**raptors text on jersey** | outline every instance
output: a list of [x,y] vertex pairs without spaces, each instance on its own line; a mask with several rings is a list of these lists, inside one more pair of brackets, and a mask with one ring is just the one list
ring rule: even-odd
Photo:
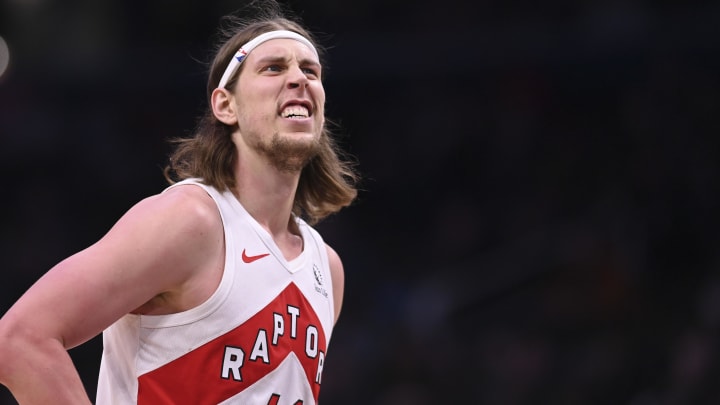
[[[186,354],[156,369],[141,375],[138,380],[138,404],[217,404],[241,393],[264,378],[268,378],[278,367],[297,368],[304,376],[316,403],[318,398],[327,344],[323,329],[318,317],[302,293],[294,283],[290,283],[273,301],[242,324],[222,335],[190,351]],[[292,356],[298,361],[284,361]],[[301,403],[303,399],[293,398]],[[277,396],[284,393],[271,393]]]

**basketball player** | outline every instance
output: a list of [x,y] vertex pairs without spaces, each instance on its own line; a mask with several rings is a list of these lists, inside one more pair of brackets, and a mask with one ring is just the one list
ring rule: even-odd
[[283,18],[278,4],[272,3],[260,19],[244,20],[219,48],[210,68],[208,83],[209,106],[193,138],[178,140],[166,172],[169,188],[134,205],[99,242],[57,264],[34,284],[0,320],[0,380],[21,404],[84,404],[91,403],[67,350],[103,333],[103,346],[96,404],[315,404],[318,400],[329,339],[342,304],[344,277],[342,260],[311,226],[355,200],[357,175],[351,163],[343,158],[325,125],[321,54],[311,35],[295,21]]

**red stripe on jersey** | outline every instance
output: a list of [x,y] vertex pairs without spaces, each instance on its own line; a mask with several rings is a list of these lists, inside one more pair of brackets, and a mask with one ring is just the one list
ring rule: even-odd
[[[154,370],[138,377],[138,405],[183,404],[217,404],[243,391],[275,369],[291,352],[295,353],[303,368],[317,402],[320,386],[318,370],[322,365],[326,351],[326,341],[320,321],[310,304],[295,284],[291,283],[269,304],[245,322],[227,333]],[[228,363],[236,366],[229,368]],[[273,337],[277,340],[274,344]]]

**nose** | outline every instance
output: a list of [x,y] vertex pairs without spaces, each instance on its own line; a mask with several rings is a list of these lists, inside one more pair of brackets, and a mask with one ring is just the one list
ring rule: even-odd
[[292,89],[300,87],[307,87],[309,82],[307,77],[300,67],[298,65],[294,65],[289,68],[288,72],[288,76],[287,83],[288,87]]

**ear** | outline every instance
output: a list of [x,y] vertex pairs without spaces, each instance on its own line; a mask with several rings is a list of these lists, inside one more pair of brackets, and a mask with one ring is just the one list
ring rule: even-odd
[[213,113],[218,120],[228,125],[234,125],[238,122],[235,109],[234,98],[229,91],[223,88],[215,88],[211,95],[211,104]]

